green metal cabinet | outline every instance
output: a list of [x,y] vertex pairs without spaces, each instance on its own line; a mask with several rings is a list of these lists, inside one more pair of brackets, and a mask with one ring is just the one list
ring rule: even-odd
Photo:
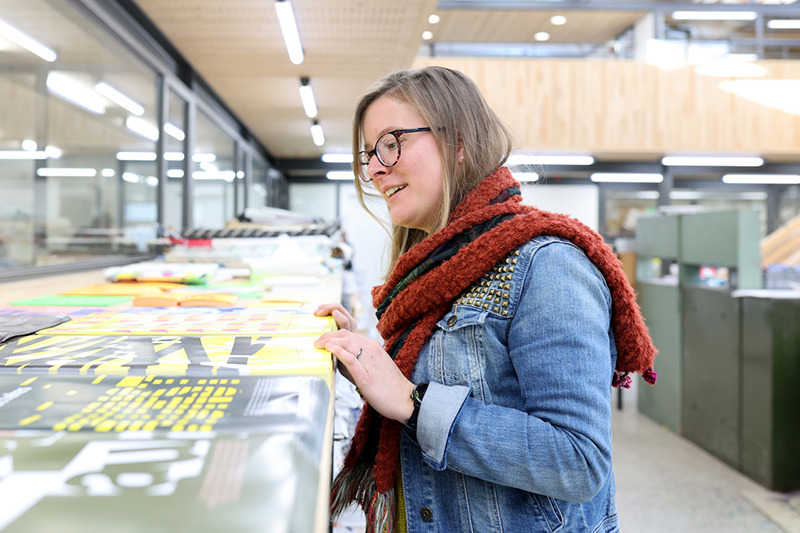
[[659,350],[656,360],[658,379],[655,386],[646,385],[640,382],[637,396],[638,410],[677,433],[681,433],[682,391],[681,330],[679,288],[675,285],[667,285],[637,281],[638,300],[655,346]]
[[740,389],[741,369],[739,323],[739,300],[731,297],[730,291],[696,287],[683,289],[682,345],[683,391],[683,403],[682,424],[684,436],[735,468],[740,468],[740,442],[739,435]]
[[742,392],[742,435],[741,471],[772,490],[794,490],[800,487],[800,295],[795,299],[776,299],[768,297],[741,297],[743,333],[742,338],[743,369]]

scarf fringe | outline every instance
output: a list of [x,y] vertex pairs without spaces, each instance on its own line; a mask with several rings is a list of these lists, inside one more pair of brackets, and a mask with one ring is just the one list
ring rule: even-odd
[[396,495],[394,489],[384,492],[377,492],[375,479],[372,474],[372,468],[364,464],[357,464],[354,468],[343,468],[333,481],[331,492],[330,511],[332,521],[338,518],[345,509],[353,503],[359,504],[365,514],[367,521],[367,533],[392,533],[395,529],[396,505]]
[[369,507],[365,510],[367,521],[367,533],[392,533],[395,531],[396,505],[396,497],[394,488],[386,492],[376,492],[369,503]]
[[363,463],[358,463],[352,468],[343,468],[333,481],[330,498],[330,510],[332,519],[338,518],[345,509],[352,503],[357,503],[363,508],[372,498],[376,491],[376,483],[373,476],[371,467]]

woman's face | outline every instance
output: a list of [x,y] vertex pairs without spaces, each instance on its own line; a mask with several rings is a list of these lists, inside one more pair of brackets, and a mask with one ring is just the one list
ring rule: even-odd
[[[397,225],[431,232],[437,222],[442,203],[444,174],[439,150],[432,132],[425,131],[413,133],[405,133],[399,136],[401,151],[396,164],[390,167],[383,166],[376,156],[372,157],[366,170],[373,184],[387,202],[392,222]],[[430,127],[413,107],[391,96],[382,96],[374,101],[367,109],[363,117],[362,128],[367,150],[372,150],[380,137],[385,133],[396,130]]]

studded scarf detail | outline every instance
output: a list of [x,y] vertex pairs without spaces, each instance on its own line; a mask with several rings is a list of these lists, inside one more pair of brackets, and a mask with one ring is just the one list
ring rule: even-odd
[[[612,296],[612,325],[618,352],[617,365],[610,385],[624,387],[630,386],[630,373],[640,373],[650,385],[656,380],[653,364],[656,353],[631,287],[615,254],[597,233],[575,219],[522,205],[519,184],[504,166],[486,177],[457,207],[445,228],[412,248],[398,259],[386,283],[373,289],[373,300],[379,320],[378,329],[384,340],[386,349],[406,377],[410,376],[420,351],[433,333],[437,322],[457,303],[467,303],[502,313],[517,248],[537,236],[548,235],[567,239],[582,249],[604,276]],[[397,421],[386,419],[366,403],[341,471],[334,481],[331,496],[331,513],[334,518],[351,503],[356,502],[365,510],[368,533],[392,533],[395,529],[396,496],[395,491],[399,467],[399,442],[403,426]],[[490,290],[487,283],[498,280],[503,281]]]

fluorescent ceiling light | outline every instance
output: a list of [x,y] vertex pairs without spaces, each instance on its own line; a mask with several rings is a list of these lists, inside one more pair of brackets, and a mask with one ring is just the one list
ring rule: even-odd
[[317,107],[312,89],[309,84],[309,78],[303,77],[301,79],[300,94],[305,113],[310,118],[315,118],[318,112]]
[[165,123],[163,128],[165,133],[166,133],[174,138],[179,141],[183,141],[185,138],[185,132],[175,125],[171,123]]
[[729,21],[746,21],[755,20],[757,16],[756,11],[676,11],[672,13],[673,20],[706,20]]
[[145,110],[143,106],[133,100],[113,87],[103,82],[101,82],[95,85],[95,90],[99,93],[129,112],[137,116],[143,115]]
[[511,154],[506,162],[506,166],[529,165],[575,165],[584,166],[594,164],[594,158],[586,155],[539,155]]
[[280,26],[289,56],[291,62],[297,65],[301,64],[304,58],[303,51],[291,4],[288,0],[277,0],[275,6],[277,13]]
[[800,29],[800,19],[775,19],[767,21],[767,27],[770,29]]
[[206,171],[197,171],[192,173],[193,179],[202,180],[223,180],[231,182],[235,179],[235,171],[216,171],[212,172]]
[[101,170],[101,175],[104,177],[113,177],[116,173],[115,169],[109,168],[105,168]]
[[123,180],[130,183],[138,183],[140,180],[140,176],[137,174],[130,172],[126,172],[122,174],[122,176]]
[[547,32],[542,31],[534,34],[534,40],[541,42],[550,40],[550,34]]
[[58,168],[53,167],[49,168],[40,168],[36,171],[38,176],[47,177],[95,177],[97,174],[97,170],[93,168]]
[[727,174],[722,177],[722,182],[730,184],[800,184],[800,175],[759,174]]
[[122,161],[156,161],[156,152],[141,152],[121,151],[116,154],[116,159]]
[[145,178],[145,182],[148,186],[153,187],[157,187],[159,182],[158,178],[154,176],[148,176]]
[[51,145],[45,146],[45,153],[49,159],[59,159],[63,156],[63,151],[59,148]]
[[159,136],[158,128],[154,125],[138,117],[128,117],[125,122],[126,127],[132,131],[151,141],[157,141]]
[[327,153],[322,155],[322,161],[326,163],[345,163],[350,164],[353,160],[352,154],[341,154]]
[[172,178],[183,178],[184,176],[184,171],[181,169],[171,169],[167,170],[167,177]]
[[156,161],[156,152],[139,152],[125,151],[121,151],[116,153],[116,159],[120,161]]
[[44,60],[50,62],[57,60],[57,54],[51,49],[35,40],[4,21],[0,20],[0,34]]
[[352,171],[330,171],[326,173],[327,179],[332,180],[348,180],[353,181],[355,176]]
[[11,150],[13,151],[0,151],[0,160],[42,160],[47,159],[47,154],[43,151]]
[[695,156],[668,156],[661,159],[664,166],[709,166],[732,167],[757,167],[763,165],[763,159],[758,157],[739,157]]
[[208,162],[212,162],[216,161],[216,155],[212,153],[197,153],[192,156],[192,160],[197,163]]
[[311,133],[313,141],[316,146],[323,146],[325,142],[324,135],[322,128],[316,120],[311,127]]
[[64,74],[54,72],[50,72],[47,77],[46,85],[52,92],[73,103],[95,114],[104,114],[106,110],[103,100],[93,91],[89,90],[72,78]]
[[37,142],[31,139],[25,139],[21,141],[21,147],[23,150],[32,152],[37,150],[38,146]]
[[661,183],[663,180],[663,175],[658,173],[592,173],[590,176],[591,181],[596,182],[636,183]]
[[164,159],[167,161],[183,161],[185,157],[184,153],[180,152],[165,152],[164,155]]

